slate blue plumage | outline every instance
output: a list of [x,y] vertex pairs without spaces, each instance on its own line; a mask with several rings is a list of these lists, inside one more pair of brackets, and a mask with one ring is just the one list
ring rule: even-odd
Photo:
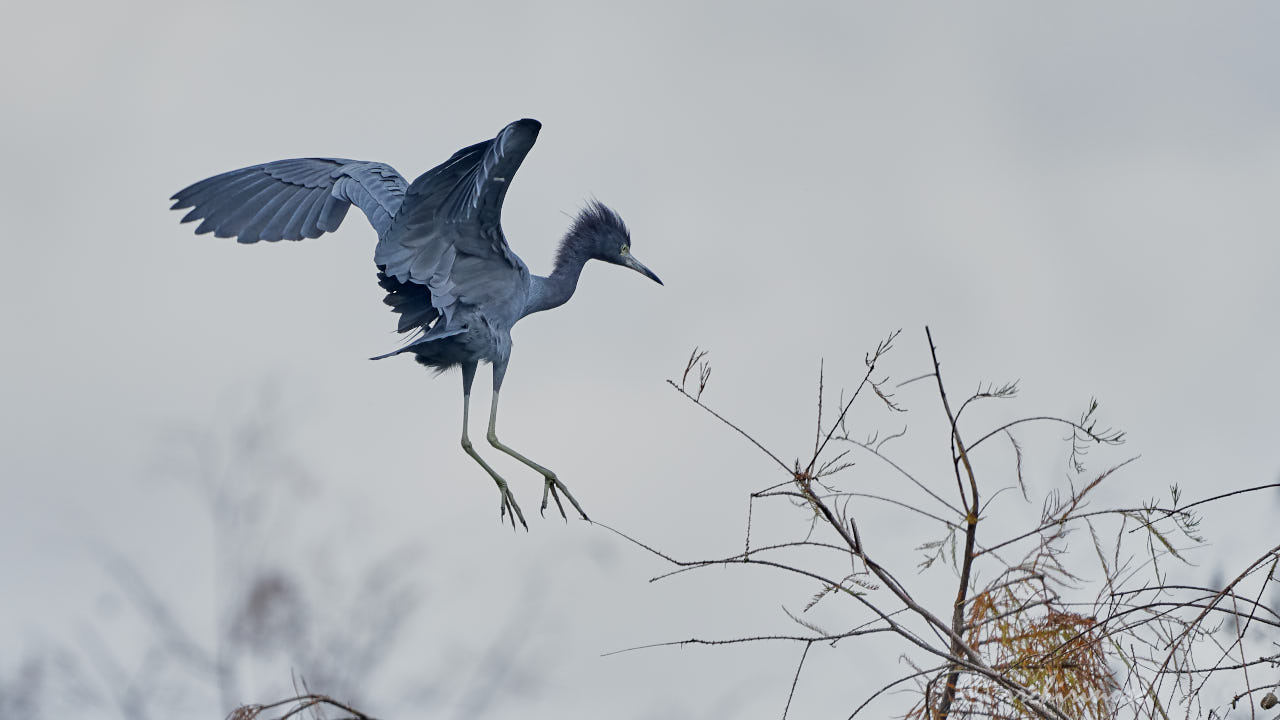
[[388,164],[331,158],[286,159],[231,171],[193,184],[172,196],[175,210],[191,208],[181,222],[201,221],[195,233],[236,238],[242,243],[312,238],[337,229],[353,203],[364,212],[379,236],[374,258],[386,302],[399,317],[397,331],[415,333],[407,344],[374,360],[409,353],[420,363],[438,370],[461,366],[464,392],[462,447],[495,481],[501,494],[500,516],[528,526],[504,479],[478,455],[468,437],[469,399],[475,373],[481,360],[493,366],[493,390],[487,438],[491,445],[544,475],[543,511],[552,497],[564,517],[561,491],[586,520],[585,512],[554,473],[503,444],[496,435],[498,396],[511,352],[510,328],[523,316],[560,306],[573,295],[584,264],[594,259],[628,267],[661,284],[659,278],[630,254],[630,234],[618,214],[595,200],[580,212],[561,242],[549,277],[533,275],[508,245],[500,224],[501,207],[511,180],[537,138],[542,125],[530,118],[508,124],[495,138],[466,147],[410,184]]

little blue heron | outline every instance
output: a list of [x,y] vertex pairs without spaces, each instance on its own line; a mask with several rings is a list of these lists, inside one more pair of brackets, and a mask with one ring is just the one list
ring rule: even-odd
[[468,437],[470,389],[480,360],[493,365],[492,398],[487,438],[491,445],[544,476],[543,513],[551,496],[567,520],[558,492],[562,492],[585,520],[587,515],[555,473],[500,442],[496,430],[498,397],[511,352],[510,328],[524,316],[563,305],[573,294],[583,265],[591,258],[628,267],[661,284],[657,276],[632,256],[629,231],[617,213],[597,201],[590,202],[575,219],[559,246],[550,276],[535,276],[510,248],[500,225],[501,207],[511,179],[536,140],[542,124],[526,118],[505,126],[495,138],[466,147],[410,183],[388,164],[332,158],[309,158],[282,160],[234,170],[198,182],[174,194],[172,210],[191,208],[181,222],[202,220],[195,233],[237,238],[241,243],[312,238],[337,229],[352,204],[363,210],[379,236],[374,258],[386,302],[399,317],[397,332],[415,332],[405,345],[374,360],[410,352],[420,364],[439,370],[461,367],[464,397],[461,447],[494,479],[500,492],[500,517],[528,526],[504,478],[479,456]]

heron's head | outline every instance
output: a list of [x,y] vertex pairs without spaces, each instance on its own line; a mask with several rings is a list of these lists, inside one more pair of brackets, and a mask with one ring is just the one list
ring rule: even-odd
[[630,268],[658,283],[663,284],[658,277],[632,255],[629,230],[617,213],[598,201],[592,200],[577,216],[561,247],[561,254],[568,252],[584,252],[587,257]]

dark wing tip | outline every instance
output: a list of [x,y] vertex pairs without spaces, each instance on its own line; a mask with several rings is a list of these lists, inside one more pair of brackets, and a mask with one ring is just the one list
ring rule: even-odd
[[513,147],[518,143],[525,153],[535,142],[541,129],[542,125],[539,121],[528,118],[524,118],[510,123],[500,131],[497,137],[501,152],[505,152],[508,148]]
[[169,199],[173,204],[169,209],[176,210],[185,209],[194,205],[190,198],[192,195],[192,185],[174,193]]
[[514,126],[519,126],[536,133],[543,127],[541,122],[531,118],[524,118],[510,123],[509,127]]

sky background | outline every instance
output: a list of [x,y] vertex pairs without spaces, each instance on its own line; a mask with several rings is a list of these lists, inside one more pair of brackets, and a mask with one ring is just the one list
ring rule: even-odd
[[[617,209],[631,226],[634,253],[665,280],[662,288],[616,266],[589,265],[570,304],[520,323],[503,395],[503,440],[558,472],[594,518],[686,558],[734,553],[741,545],[748,492],[782,480],[761,455],[667,387],[695,345],[713,351],[708,401],[788,460],[811,446],[818,363],[832,392],[860,379],[863,354],[894,329],[904,329],[886,371],[902,380],[929,371],[924,325],[932,327],[955,396],[986,382],[1021,379],[1022,398],[974,414],[975,429],[1026,413],[1077,416],[1095,395],[1104,421],[1130,432],[1125,447],[1097,455],[1095,468],[1140,454],[1106,492],[1115,503],[1137,503],[1178,482],[1190,498],[1274,481],[1280,468],[1276,326],[1280,165],[1280,8],[1268,3],[971,3],[929,7],[865,3],[119,3],[44,3],[11,10],[0,53],[4,172],[0,176],[0,310],[5,330],[0,403],[0,673],[53,644],[81,651],[94,633],[134,670],[148,642],[103,558],[123,558],[147,576],[195,637],[211,639],[214,599],[254,562],[293,566],[337,606],[333,623],[358,625],[365,568],[396,551],[397,575],[420,589],[413,613],[362,696],[379,716],[411,717],[418,701],[445,717],[777,717],[785,701],[799,647],[659,649],[602,658],[607,651],[658,641],[796,629],[779,607],[801,608],[816,588],[737,568],[649,583],[664,565],[598,526],[536,517],[541,479],[484,446],[531,520],[528,534],[499,524],[493,483],[458,448],[461,396],[457,373],[434,378],[406,358],[368,362],[398,343],[372,267],[373,232],[355,211],[337,233],[301,243],[247,246],[194,233],[167,209],[171,193],[206,176],[273,159],[319,155],[386,161],[411,178],[523,116],[545,124],[506,201],[503,224],[513,250],[543,274],[572,215],[592,196]],[[848,644],[812,656],[797,691],[796,717],[840,717],[900,665],[895,648]],[[1214,544],[1196,556],[1203,576],[1231,570],[1274,535],[1275,493],[1219,506],[1203,527]],[[897,396],[911,411],[900,457],[946,486],[945,436],[931,389],[916,382]],[[219,486],[264,494],[273,513],[237,545],[242,560],[220,560],[208,498]],[[1059,431],[1027,430],[1029,482],[1043,492],[1068,476]],[[872,515],[882,556],[910,566],[934,528]],[[243,702],[270,700],[288,690],[288,661],[245,679]],[[509,680],[477,693],[472,671],[493,655],[510,662]],[[906,491],[869,463],[846,474],[847,485]],[[1039,507],[1010,503],[992,533],[1033,523]],[[772,520],[780,534],[803,532],[805,513],[780,506]],[[203,718],[226,714],[213,691],[183,698]],[[253,437],[262,463],[219,471]],[[868,407],[856,435],[903,424]],[[993,487],[1009,483],[1008,456],[992,454]],[[413,692],[444,684],[426,701]]]

